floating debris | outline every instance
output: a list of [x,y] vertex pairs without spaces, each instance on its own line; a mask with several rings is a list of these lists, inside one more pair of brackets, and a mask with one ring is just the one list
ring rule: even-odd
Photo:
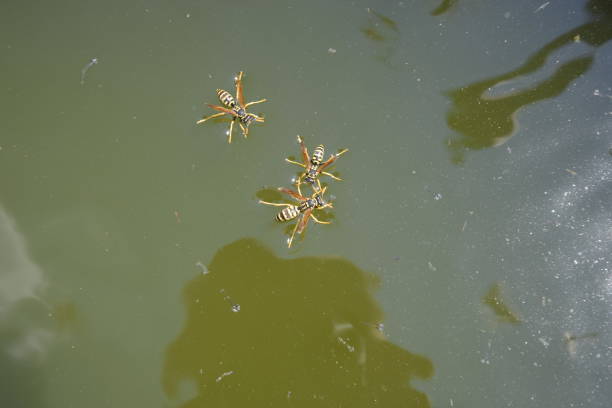
[[574,176],[578,174],[574,171],[570,169],[565,169],[566,171],[572,175],[574,175]]
[[550,343],[548,339],[544,337],[539,337],[538,339],[542,345],[547,349],[550,344]]
[[336,54],[337,50],[333,48],[329,48],[328,51],[329,54],[332,55]]
[[85,81],[85,77],[89,69],[94,65],[98,63],[98,59],[97,58],[93,58],[89,63],[85,65],[85,66],[81,71],[81,85],[84,85]]
[[241,310],[241,306],[237,303],[234,303],[229,295],[225,294],[225,289],[220,289],[219,292],[220,294],[224,294],[223,299],[228,302],[231,306],[231,311],[236,313],[240,311]]
[[595,89],[593,92],[593,95],[596,96],[602,97],[604,98],[608,98],[612,99],[612,95],[602,93],[599,89]]
[[234,373],[233,369],[232,371],[225,372],[220,375],[220,376],[216,378],[216,382],[218,383],[219,382],[225,377],[233,374]]
[[197,261],[195,265],[196,267],[200,268],[202,275],[205,275],[209,273],[210,272],[207,267],[207,266],[202,263],[201,261]]
[[352,353],[353,352],[355,351],[355,347],[348,343],[345,339],[341,337],[337,337],[337,340],[346,347],[347,350]]
[[551,2],[546,2],[544,3],[537,8],[534,12],[535,13],[536,13],[542,10],[547,7],[550,3]]

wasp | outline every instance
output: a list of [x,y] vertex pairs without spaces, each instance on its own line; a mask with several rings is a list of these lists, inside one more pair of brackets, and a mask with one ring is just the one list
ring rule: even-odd
[[289,189],[283,188],[278,188],[279,191],[289,195],[298,201],[298,204],[280,203],[273,203],[259,200],[259,203],[273,206],[284,207],[274,218],[279,222],[285,222],[290,221],[300,216],[302,217],[296,224],[287,242],[290,249],[295,233],[301,234],[307,226],[309,220],[312,218],[314,222],[321,224],[330,224],[330,222],[318,220],[313,214],[314,209],[320,210],[326,208],[333,208],[332,203],[328,203],[322,198],[327,186],[319,191],[315,191],[310,198],[304,197],[299,193]]
[[323,162],[324,158],[324,146],[321,144],[316,147],[313,152],[311,157],[309,157],[308,151],[301,137],[298,134],[297,139],[300,147],[303,163],[297,162],[287,158],[285,160],[290,163],[298,165],[306,169],[299,177],[296,183],[299,192],[301,195],[300,184],[304,181],[310,184],[316,192],[321,190],[321,184],[319,180],[319,175],[322,174],[326,175],[336,180],[341,181],[342,179],[330,173],[322,171],[327,167],[333,163],[338,157],[348,151],[348,149],[344,149],[336,154],[332,154],[327,160]]
[[249,106],[260,103],[265,102],[266,98],[244,104],[244,96],[242,82],[243,73],[241,70],[235,78],[236,98],[233,97],[230,92],[220,89],[215,90],[219,99],[223,106],[208,104],[207,106],[220,112],[204,118],[196,122],[198,124],[202,123],[210,119],[227,114],[232,115],[230,126],[228,133],[228,143],[231,143],[234,123],[237,119],[245,139],[248,134],[248,127],[253,122],[264,122],[264,118],[248,112],[246,110]]

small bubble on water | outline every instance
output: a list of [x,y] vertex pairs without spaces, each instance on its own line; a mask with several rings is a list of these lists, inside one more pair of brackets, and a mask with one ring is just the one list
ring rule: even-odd
[[241,310],[241,306],[238,304],[233,304],[231,308],[232,312],[235,312],[236,313],[240,311]]

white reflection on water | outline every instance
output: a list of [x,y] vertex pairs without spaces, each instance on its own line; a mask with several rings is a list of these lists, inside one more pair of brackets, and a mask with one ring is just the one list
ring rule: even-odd
[[43,356],[54,336],[52,332],[44,328],[31,317],[31,302],[36,303],[36,308],[41,310],[46,307],[44,303],[38,296],[45,287],[42,270],[31,259],[27,252],[24,238],[18,231],[12,218],[0,206],[0,329],[8,335],[0,339],[0,353],[5,353],[15,359],[23,359]]

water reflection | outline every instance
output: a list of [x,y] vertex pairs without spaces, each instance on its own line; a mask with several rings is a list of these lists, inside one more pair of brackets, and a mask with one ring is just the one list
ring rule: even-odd
[[509,307],[504,300],[501,293],[501,286],[498,284],[493,284],[483,299],[483,303],[491,308],[500,321],[508,322],[515,324],[520,323],[520,319],[518,317]]
[[463,163],[466,150],[477,150],[500,145],[513,135],[517,128],[515,115],[523,107],[532,103],[557,96],[563,92],[577,78],[584,74],[593,63],[593,55],[575,58],[563,64],[549,77],[530,87],[501,96],[489,97],[485,93],[500,84],[533,73],[542,68],[551,54],[566,45],[578,41],[582,41],[594,47],[598,47],[612,39],[612,3],[608,0],[590,0],[586,6],[592,20],[557,37],[528,58],[524,64],[512,71],[452,90],[448,94],[452,102],[452,107],[447,116],[447,123],[450,128],[461,134],[460,138],[452,138],[447,141],[454,163]]
[[572,357],[576,357],[577,351],[577,346],[578,342],[582,342],[584,340],[589,340],[596,339],[600,334],[595,332],[582,334],[579,335],[568,332],[564,332],[563,337],[568,353]]
[[398,49],[400,36],[399,35],[399,29],[397,23],[392,19],[377,12],[372,9],[368,8],[368,21],[366,26],[361,29],[366,38],[376,44],[375,47],[376,52],[375,57],[386,65],[390,65],[390,60],[396,53]]
[[434,16],[442,15],[443,14],[449,11],[457,2],[457,0],[443,0],[438,7],[435,8],[430,14]]
[[43,406],[42,392],[43,388],[43,380],[40,365],[41,360],[45,356],[54,337],[53,332],[45,326],[46,307],[38,297],[44,286],[42,270],[31,260],[27,252],[25,242],[10,216],[0,207],[0,379],[0,400],[3,406],[10,407]]
[[[185,400],[184,387],[191,382],[194,390],[182,407],[292,406],[296,407],[335,406],[359,407],[382,406],[429,407],[427,396],[411,387],[409,382],[413,377],[428,378],[434,373],[430,359],[411,353],[387,341],[381,331],[382,313],[369,293],[378,281],[346,260],[325,258],[280,259],[252,239],[243,239],[220,248],[209,266],[210,274],[197,276],[185,289],[184,298],[187,308],[187,318],[182,333],[167,349],[163,378],[164,390],[169,397]],[[230,303],[241,305],[238,311]]]

